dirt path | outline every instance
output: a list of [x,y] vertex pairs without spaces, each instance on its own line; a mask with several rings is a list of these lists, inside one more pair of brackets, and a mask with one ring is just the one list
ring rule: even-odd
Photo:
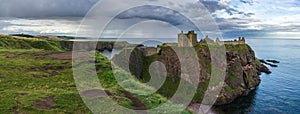
[[77,58],[75,59],[82,58],[91,58],[92,55],[88,54],[90,53],[84,52],[77,52],[73,54],[72,50],[71,52],[70,50],[69,52],[57,53],[46,55],[49,57],[57,59],[66,60],[72,60],[72,58]]
[[146,110],[147,109],[145,105],[137,98],[130,93],[131,92],[125,91],[121,91],[125,96],[126,97],[130,99],[132,101],[133,105],[132,104],[133,108],[133,109],[138,110]]
[[67,60],[71,60],[72,58],[72,52],[67,52],[63,53],[59,53],[53,54],[48,55],[49,57],[57,59]]
[[113,94],[108,90],[94,89],[90,89],[92,90],[88,90],[81,92],[80,93],[80,94],[82,97],[93,98],[106,96],[106,94],[109,96],[113,96]]

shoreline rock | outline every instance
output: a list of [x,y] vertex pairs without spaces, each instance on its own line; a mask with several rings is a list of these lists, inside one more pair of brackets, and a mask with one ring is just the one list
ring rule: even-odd
[[[264,64],[268,65],[272,67],[278,67],[278,65],[276,65],[276,63],[281,63],[279,61],[275,60],[266,60],[266,61],[262,59],[259,59],[260,62]],[[273,62],[274,64],[272,64]],[[271,63],[270,64],[270,62],[271,62]]]
[[267,62],[276,63],[280,63],[280,61],[274,60],[266,60]]

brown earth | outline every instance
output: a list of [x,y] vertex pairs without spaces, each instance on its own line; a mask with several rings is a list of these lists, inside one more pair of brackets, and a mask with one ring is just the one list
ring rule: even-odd
[[73,57],[75,58],[87,58],[92,56],[90,55],[85,52],[76,52],[76,54],[74,53],[75,56],[73,56],[73,54],[73,52],[71,51],[67,52],[61,53],[56,53],[47,55],[47,56],[55,59],[64,60],[72,60]]
[[109,96],[110,96],[114,95],[108,90],[104,90],[104,91],[100,89],[90,89],[92,90],[88,90],[81,92],[80,93],[80,94],[82,97],[93,98],[104,96],[106,96],[105,93]]
[[19,114],[18,108],[16,107],[14,107],[11,111],[15,114]]
[[28,93],[20,93],[20,96],[24,96],[28,95]]
[[129,98],[132,102],[133,104],[132,105],[134,110],[146,110],[147,109],[145,105],[146,104],[144,104],[137,98],[129,92],[127,91],[121,91],[125,96],[125,97]]
[[116,102],[121,102],[122,100],[122,99],[115,97],[115,96],[112,92],[108,90],[104,90],[104,91],[100,89],[91,89],[93,90],[88,90],[81,92],[80,93],[81,96],[83,97],[90,98],[103,97],[107,97],[107,96],[111,98]]
[[33,104],[33,107],[40,109],[46,110],[50,110],[55,109],[53,105],[54,103],[54,96],[50,96],[46,97],[39,101]]
[[72,58],[72,52],[66,52],[64,53],[59,53],[47,55],[47,56],[55,59],[66,60],[71,60]]

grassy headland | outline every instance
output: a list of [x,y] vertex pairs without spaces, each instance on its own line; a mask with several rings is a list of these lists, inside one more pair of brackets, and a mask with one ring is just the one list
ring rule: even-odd
[[[63,49],[57,40],[37,38],[30,38],[19,36],[14,36],[0,35],[0,103],[0,113],[78,113],[92,113],[83,102],[76,88],[73,76],[71,56],[71,52],[68,52]],[[104,88],[104,90],[110,97],[112,99],[119,104],[125,107],[133,109],[150,109],[158,106],[168,100],[166,98],[159,94],[154,94],[147,96],[137,95],[126,92],[123,88],[118,85],[111,69],[111,64],[109,60],[100,53],[96,53],[96,67],[99,80]],[[137,87],[143,88],[146,90],[152,87],[142,86],[131,80],[118,83],[127,83]],[[179,105],[170,105],[167,110],[174,113],[178,113]],[[106,113],[120,113],[120,111],[116,110],[108,109]],[[120,69],[117,71],[127,76],[131,76],[130,74]],[[84,91],[79,93],[84,96],[88,92]],[[181,113],[192,113],[187,110]]]

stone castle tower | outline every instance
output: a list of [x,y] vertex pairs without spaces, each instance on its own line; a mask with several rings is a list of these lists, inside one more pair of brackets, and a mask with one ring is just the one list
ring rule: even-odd
[[191,31],[190,31],[186,34],[182,33],[184,32],[182,30],[180,34],[178,34],[178,46],[181,47],[191,47],[196,45],[197,43],[197,35],[193,30]]

